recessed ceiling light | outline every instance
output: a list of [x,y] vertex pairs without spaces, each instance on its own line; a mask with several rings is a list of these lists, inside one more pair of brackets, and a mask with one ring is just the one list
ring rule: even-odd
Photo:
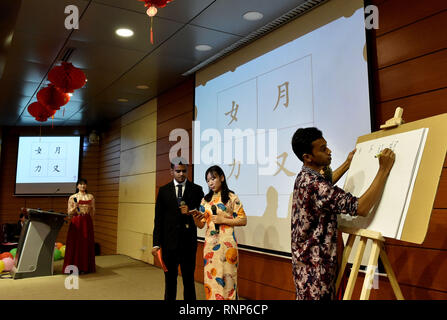
[[132,30],[125,28],[120,28],[115,31],[118,36],[125,37],[129,37],[133,36],[134,32]]
[[138,89],[145,90],[149,89],[149,86],[145,85],[137,85],[136,88]]
[[263,18],[263,14],[259,12],[254,11],[250,11],[246,13],[242,16],[244,20],[253,21],[261,20]]
[[203,45],[198,45],[194,48],[198,51],[208,51],[212,49],[212,47],[208,45],[205,45],[201,44]]
[[117,98],[117,101],[122,102],[128,102],[128,99],[123,98],[119,98],[118,100]]

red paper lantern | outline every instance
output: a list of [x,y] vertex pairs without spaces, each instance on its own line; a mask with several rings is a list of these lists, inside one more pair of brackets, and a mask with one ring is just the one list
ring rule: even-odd
[[150,31],[150,40],[152,44],[154,43],[153,30],[153,18],[157,13],[157,9],[155,8],[163,8],[170,2],[174,0],[139,0],[137,1],[144,2],[145,2],[145,7],[149,8],[146,12],[149,17],[151,18]]
[[71,92],[84,86],[86,82],[86,77],[83,71],[78,68],[74,67],[71,63],[64,62],[59,66],[53,67],[50,71],[48,75],[48,80],[57,87],[61,89],[65,93]]
[[40,90],[37,94],[37,100],[42,104],[53,110],[59,110],[61,106],[67,104],[70,99],[69,95],[58,88],[51,84],[49,86]]
[[49,109],[44,105],[38,102],[34,102],[28,106],[28,111],[37,121],[41,122],[45,122],[48,118],[53,116],[56,112],[56,110],[53,110]]
[[148,7],[154,6],[159,8],[163,8],[170,2],[174,0],[139,0],[137,1],[144,2],[145,2],[145,6]]

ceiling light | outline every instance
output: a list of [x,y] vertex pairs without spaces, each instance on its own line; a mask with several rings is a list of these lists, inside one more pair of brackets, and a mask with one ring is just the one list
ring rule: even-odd
[[145,85],[137,85],[136,88],[138,89],[145,90],[149,89],[149,86]]
[[263,18],[263,14],[259,12],[251,11],[250,11],[246,13],[242,16],[244,20],[253,21],[261,20]]
[[122,98],[117,99],[118,102],[128,102],[128,99]]
[[124,28],[119,28],[121,29],[117,29],[116,32],[117,35],[123,37],[129,37],[133,36],[134,32],[132,30]]
[[198,51],[208,51],[212,49],[212,47],[208,45],[198,45],[194,48]]

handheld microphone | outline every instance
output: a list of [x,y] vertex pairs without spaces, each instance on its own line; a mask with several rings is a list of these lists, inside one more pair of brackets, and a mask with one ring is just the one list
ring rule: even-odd
[[[217,215],[217,209],[215,205],[212,205],[211,210],[212,210],[212,214],[215,215]],[[215,224],[215,229],[218,233],[219,231],[220,224],[219,226],[219,224]]]
[[[77,203],[77,199],[75,196],[73,199],[75,203]],[[80,212],[80,208],[78,207],[77,206],[77,211]]]

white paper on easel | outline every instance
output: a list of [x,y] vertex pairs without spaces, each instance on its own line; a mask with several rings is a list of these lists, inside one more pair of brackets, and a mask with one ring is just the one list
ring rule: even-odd
[[345,183],[344,190],[351,193],[359,198],[368,189],[375,177],[379,168],[379,161],[375,156],[386,148],[392,149],[396,155],[396,160],[388,178],[380,201],[375,212],[365,217],[353,217],[345,215],[339,215],[339,224],[343,226],[365,229],[380,232],[383,236],[400,240],[414,185],[426,140],[428,128],[420,129],[376,139],[360,143],[356,146],[357,150],[353,158]]

